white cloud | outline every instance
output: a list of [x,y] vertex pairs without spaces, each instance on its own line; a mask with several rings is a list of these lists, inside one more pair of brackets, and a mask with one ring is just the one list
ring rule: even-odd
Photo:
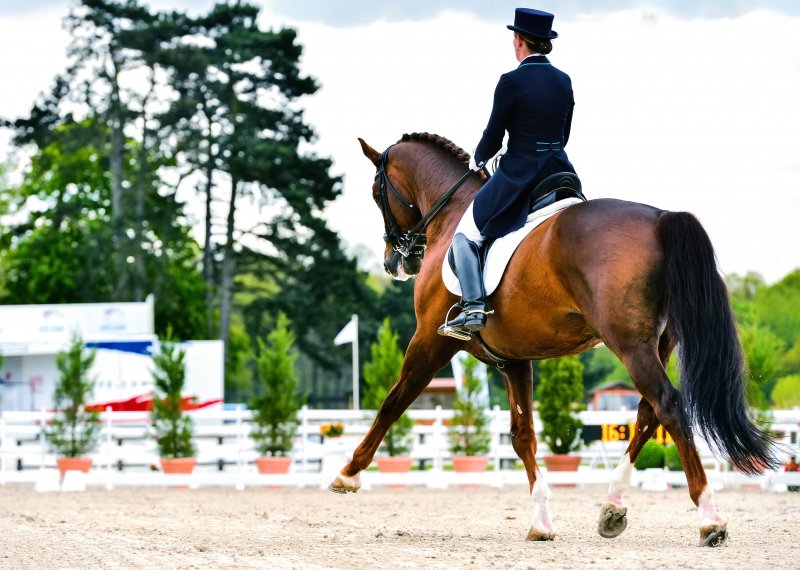
[[[800,118],[793,110],[800,97],[800,45],[793,38],[800,20],[761,10],[735,19],[686,21],[651,12],[631,11],[561,21],[551,60],[572,76],[577,103],[569,152],[590,197],[614,197],[647,203],[666,209],[693,211],[707,227],[724,272],[759,271],[772,282],[800,265],[795,249],[800,242],[800,230],[793,220],[800,208],[800,149],[797,142]],[[489,114],[494,86],[500,74],[516,65],[505,26],[461,14],[445,14],[426,22],[379,23],[346,29],[305,24],[298,30],[306,51],[303,68],[320,79],[324,89],[305,102],[308,120],[320,131],[319,150],[334,157],[336,170],[346,175],[344,194],[330,210],[330,220],[350,243],[362,242],[381,249],[382,221],[368,195],[375,169],[362,155],[355,138],[360,136],[381,150],[405,132],[428,131],[443,135],[470,151],[476,146]],[[769,30],[753,43],[752,30]]]

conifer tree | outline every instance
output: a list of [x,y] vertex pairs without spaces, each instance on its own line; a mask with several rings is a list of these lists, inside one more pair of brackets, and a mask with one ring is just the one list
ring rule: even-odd
[[258,339],[259,353],[257,359],[257,376],[256,389],[261,393],[251,399],[250,406],[253,411],[254,428],[252,435],[261,454],[273,456],[286,455],[291,451],[298,424],[297,413],[303,402],[298,393],[299,381],[294,365],[297,356],[293,351],[295,336],[290,329],[290,322],[284,313],[280,313],[274,330],[268,335],[266,343]]
[[185,384],[186,368],[184,360],[186,352],[178,347],[169,329],[166,339],[160,343],[160,351],[153,355],[155,389],[153,395],[152,424],[161,458],[193,458],[196,451],[193,439],[193,422],[183,409],[183,391]]
[[541,378],[538,394],[539,405],[538,410],[542,425],[542,438],[553,454],[567,454],[581,446],[579,436],[583,423],[573,414],[584,409],[583,398],[583,365],[577,356],[567,357],[542,361],[539,369]]
[[454,404],[454,413],[451,423],[450,434],[451,444],[450,449],[452,454],[471,456],[485,455],[490,449],[491,434],[488,429],[489,418],[480,402],[482,384],[475,372],[480,363],[473,355],[467,355],[464,364],[464,377],[461,391],[457,392]]
[[[378,409],[399,377],[403,361],[403,354],[398,344],[398,334],[392,330],[390,317],[386,317],[380,327],[376,341],[370,345],[370,361],[364,365],[363,373],[365,382],[364,406],[369,409]],[[413,421],[405,412],[389,429],[383,441],[383,448],[389,456],[395,456],[404,455],[410,452],[412,446],[411,431],[413,427]]]
[[56,362],[60,375],[53,397],[56,414],[45,433],[45,437],[59,456],[71,458],[84,456],[96,446],[99,428],[99,414],[95,411],[87,411],[85,407],[94,387],[94,380],[88,375],[95,358],[95,352],[85,352],[83,341],[79,336],[74,336],[67,350],[57,353]]

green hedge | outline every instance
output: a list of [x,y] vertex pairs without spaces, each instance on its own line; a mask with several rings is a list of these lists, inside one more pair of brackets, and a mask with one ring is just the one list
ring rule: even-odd
[[652,439],[647,441],[638,456],[634,464],[634,465],[637,470],[642,470],[650,468],[662,468],[665,463],[665,451],[664,446]]
[[672,443],[667,445],[664,451],[664,463],[667,468],[672,471],[682,471],[683,467],[677,447],[674,443]]

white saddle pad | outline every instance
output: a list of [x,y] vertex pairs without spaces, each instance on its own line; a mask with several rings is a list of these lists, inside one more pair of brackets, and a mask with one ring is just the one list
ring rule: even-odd
[[[557,202],[533,213],[529,214],[525,225],[521,228],[496,240],[491,246],[483,270],[483,274],[486,296],[492,294],[498,286],[509,260],[523,239],[537,226],[556,213],[583,200],[576,198],[568,198]],[[442,267],[442,277],[447,290],[456,295],[461,295],[460,285],[448,262],[446,254]]]

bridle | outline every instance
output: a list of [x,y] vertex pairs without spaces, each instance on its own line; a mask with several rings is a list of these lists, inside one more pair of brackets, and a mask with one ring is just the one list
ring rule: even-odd
[[418,206],[410,202],[400,194],[389,178],[386,169],[389,152],[394,145],[390,145],[380,156],[378,160],[378,169],[375,176],[379,184],[380,206],[383,215],[385,227],[384,241],[388,243],[403,257],[422,258],[425,253],[427,242],[425,231],[427,227],[433,219],[469,177],[469,176],[477,171],[470,169],[446,192],[437,200],[428,212],[424,214],[413,228],[402,232],[389,206],[387,187],[404,207],[418,210]]

